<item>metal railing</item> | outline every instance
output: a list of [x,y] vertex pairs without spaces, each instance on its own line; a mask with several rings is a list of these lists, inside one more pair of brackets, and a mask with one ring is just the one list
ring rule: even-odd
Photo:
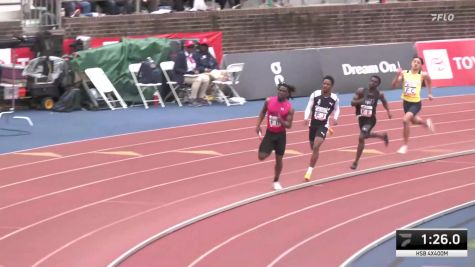
[[21,0],[22,19],[21,20],[24,31],[33,30],[31,31],[57,29],[61,27],[61,1],[51,0]]

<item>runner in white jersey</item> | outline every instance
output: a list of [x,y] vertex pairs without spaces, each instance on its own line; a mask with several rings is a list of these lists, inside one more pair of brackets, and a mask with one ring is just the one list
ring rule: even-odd
[[332,93],[331,91],[334,84],[334,78],[328,75],[323,78],[322,90],[317,90],[311,94],[305,113],[304,118],[306,125],[309,125],[309,136],[310,146],[312,150],[312,154],[307,172],[304,177],[306,181],[310,181],[313,169],[319,157],[319,150],[325,139],[329,126],[330,126],[329,121],[330,116],[333,112],[333,125],[336,125],[340,113],[339,104],[339,100],[336,94]]

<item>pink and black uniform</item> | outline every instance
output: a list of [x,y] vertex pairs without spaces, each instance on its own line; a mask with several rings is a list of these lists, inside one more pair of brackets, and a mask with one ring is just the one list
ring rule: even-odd
[[271,153],[273,149],[277,155],[284,155],[285,151],[286,141],[286,129],[284,125],[283,126],[279,118],[286,120],[290,110],[292,109],[291,103],[286,99],[280,103],[277,96],[268,98],[267,109],[267,130],[264,138],[261,143],[259,150],[266,153]]

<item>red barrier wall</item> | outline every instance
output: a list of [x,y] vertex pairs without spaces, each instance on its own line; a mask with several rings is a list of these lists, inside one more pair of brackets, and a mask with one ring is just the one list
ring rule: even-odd
[[475,39],[458,39],[456,40],[446,40],[436,41],[418,42],[415,44],[419,55],[423,57],[425,61],[425,70],[427,70],[433,82],[433,86],[437,87],[444,86],[452,86],[475,85]]
[[[218,62],[221,62],[222,54],[222,32],[203,32],[201,33],[177,33],[165,34],[141,36],[127,36],[127,38],[141,38],[154,37],[158,38],[179,39],[189,39],[198,41],[203,38],[206,38],[210,46],[214,51]],[[11,59],[15,58],[18,64],[26,64],[27,60],[33,58],[33,55],[29,48],[19,48],[11,50],[12,55]],[[109,42],[119,42],[122,37],[95,37],[91,39],[90,44],[92,48],[100,47]],[[64,54],[69,54],[71,51],[70,44],[74,42],[74,39],[66,39],[63,43],[63,48]]]

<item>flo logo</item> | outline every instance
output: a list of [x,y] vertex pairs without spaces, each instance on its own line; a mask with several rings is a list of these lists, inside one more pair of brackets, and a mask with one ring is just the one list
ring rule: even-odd
[[407,246],[411,243],[412,234],[410,233],[399,233],[399,235],[403,241],[402,241],[400,246],[402,247],[400,248],[405,248]]
[[430,14],[432,18],[432,21],[454,21],[455,17],[455,15],[451,13],[432,13],[434,14]]
[[428,50],[424,50],[423,53],[425,60],[427,63],[427,70],[432,80],[443,79],[452,79],[453,75],[449,59],[448,54],[446,49],[432,49]]

